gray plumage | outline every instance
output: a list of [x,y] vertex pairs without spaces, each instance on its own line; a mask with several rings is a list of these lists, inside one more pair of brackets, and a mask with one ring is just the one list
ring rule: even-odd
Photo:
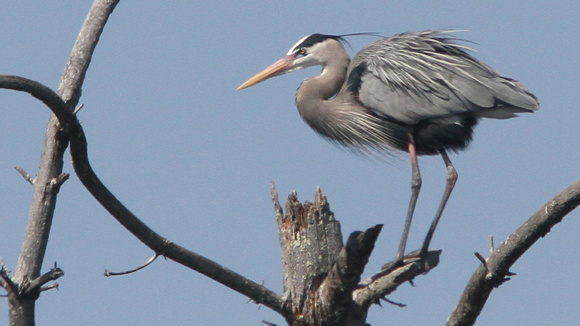
[[437,212],[418,255],[424,256],[427,252],[430,241],[457,178],[457,174],[447,154],[447,150],[457,151],[465,149],[471,140],[473,129],[480,118],[505,119],[515,117],[518,113],[531,112],[539,108],[538,100],[521,82],[502,76],[492,68],[478,61],[469,54],[470,49],[450,35],[451,30],[428,30],[417,32],[398,34],[375,42],[360,50],[351,61],[342,44],[343,37],[313,33],[297,42],[284,57],[244,83],[238,89],[249,87],[269,78],[307,67],[318,65],[322,66],[321,74],[304,80],[296,92],[296,104],[303,120],[322,136],[349,148],[368,153],[390,151],[394,149],[409,152],[412,165],[412,194],[404,230],[394,266],[402,262],[406,241],[421,183],[421,179],[416,155],[441,154],[448,170],[446,189]]

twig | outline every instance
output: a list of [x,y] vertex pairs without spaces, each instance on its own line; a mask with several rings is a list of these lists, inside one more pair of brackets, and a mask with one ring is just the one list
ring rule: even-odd
[[262,323],[269,326],[277,326],[276,324],[269,322],[265,320],[262,320]]
[[55,192],[58,192],[60,188],[69,177],[70,175],[67,173],[60,173],[59,176],[51,179],[48,185],[48,188]]
[[2,257],[0,257],[0,286],[5,289],[8,293],[8,295],[17,293],[17,289],[18,287],[12,280],[10,276],[10,272],[8,270],[5,265],[5,263]]
[[77,115],[77,114],[84,106],[84,104],[80,104],[72,113],[73,115]]
[[106,277],[124,275],[130,274],[138,271],[146,267],[152,263],[159,257],[159,253],[155,253],[147,262],[142,265],[137,267],[137,268],[127,271],[121,272],[111,272],[107,270],[105,270],[104,274]]
[[480,261],[483,265],[486,271],[489,271],[486,260],[485,259],[482,255],[477,252],[474,253],[474,254]]
[[60,186],[71,176],[67,173],[61,173],[57,178],[53,178],[51,181],[51,185],[55,186]]
[[57,289],[58,291],[59,285],[56,281],[55,283],[54,283],[50,285],[41,287],[40,290],[42,292],[52,289]]
[[19,166],[15,166],[14,168],[21,174],[23,178],[31,184],[34,185],[34,183],[35,179],[22,168]]
[[400,307],[402,308],[407,306],[406,304],[393,301],[385,297],[382,297],[384,298],[380,298],[390,304],[395,306]]

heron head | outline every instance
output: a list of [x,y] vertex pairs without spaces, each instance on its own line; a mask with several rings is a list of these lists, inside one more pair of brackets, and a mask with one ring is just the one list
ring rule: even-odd
[[254,85],[272,77],[279,76],[290,72],[317,65],[324,65],[327,59],[332,57],[333,49],[337,44],[342,49],[341,37],[337,36],[318,34],[312,34],[301,39],[288,51],[287,55],[283,57],[248,80],[238,87],[238,90],[246,88]]

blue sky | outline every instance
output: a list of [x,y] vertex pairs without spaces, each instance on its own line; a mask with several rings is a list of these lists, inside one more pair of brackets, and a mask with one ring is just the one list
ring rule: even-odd
[[[88,138],[91,163],[105,184],[141,219],[164,236],[281,293],[282,281],[276,225],[269,193],[270,182],[274,181],[282,199],[293,189],[302,201],[311,200],[318,184],[329,198],[330,206],[341,223],[344,235],[382,222],[385,226],[364,275],[369,275],[394,257],[409,199],[410,168],[406,155],[395,156],[386,163],[358,157],[321,139],[301,121],[294,104],[294,93],[301,80],[320,71],[313,68],[280,77],[243,91],[235,90],[241,83],[286,53],[297,40],[314,32],[337,34],[373,31],[388,36],[400,32],[433,28],[465,29],[458,36],[475,42],[476,57],[510,78],[520,79],[540,99],[541,110],[509,121],[483,120],[475,130],[475,139],[468,151],[450,156],[460,176],[431,247],[444,249],[440,265],[430,274],[400,288],[389,299],[407,304],[406,309],[387,305],[372,308],[368,322],[374,325],[443,325],[461,295],[463,287],[479,263],[473,252],[487,253],[489,234],[499,243],[556,193],[579,178],[579,108],[575,100],[579,81],[580,29],[578,1],[485,1],[394,2],[374,1],[295,2],[186,2],[123,1],[118,5],[103,33],[84,84],[80,118]],[[45,272],[56,260],[65,272],[58,291],[44,292],[37,305],[37,323],[46,325],[259,325],[264,320],[283,325],[283,319],[269,309],[246,302],[246,298],[186,268],[162,259],[137,274],[112,278],[102,276],[103,270],[126,270],[141,264],[152,254],[103,210],[81,185],[68,161],[64,171],[74,174],[61,189],[44,268]],[[580,321],[578,288],[580,213],[575,211],[519,260],[511,269],[518,275],[494,291],[477,325],[566,325]],[[56,89],[66,60],[91,3],[87,1],[5,2],[0,13],[0,73],[22,75]],[[0,231],[0,254],[11,269],[15,268],[33,188],[13,169],[16,164],[35,174],[49,111],[27,95],[0,90]],[[419,246],[437,206],[445,183],[445,170],[441,157],[420,157],[423,186],[409,240],[409,249]],[[350,55],[376,38],[352,37]],[[7,302],[0,299],[0,324],[7,324]]]

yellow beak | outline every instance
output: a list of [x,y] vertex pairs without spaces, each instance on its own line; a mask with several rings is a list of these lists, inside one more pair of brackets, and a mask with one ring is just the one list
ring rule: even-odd
[[267,79],[278,75],[291,68],[292,67],[296,57],[296,56],[292,54],[284,57],[277,61],[254,76],[249,79],[236,89],[239,90],[252,86],[261,82]]

